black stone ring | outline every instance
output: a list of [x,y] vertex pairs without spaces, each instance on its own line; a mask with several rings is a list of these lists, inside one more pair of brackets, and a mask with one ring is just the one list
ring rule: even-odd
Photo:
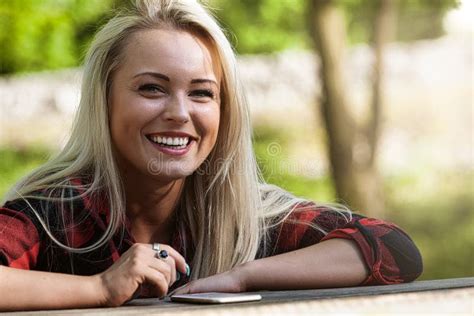
[[165,259],[169,256],[167,251],[165,250],[161,250],[158,255],[160,259]]

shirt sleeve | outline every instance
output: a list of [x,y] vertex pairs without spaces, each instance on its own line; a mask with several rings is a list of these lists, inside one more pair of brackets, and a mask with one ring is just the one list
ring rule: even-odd
[[27,210],[23,203],[7,203],[4,207],[0,207],[0,265],[21,269],[32,269],[36,266],[40,250],[41,243],[41,239],[36,226]]
[[297,207],[285,221],[275,230],[276,240],[272,253],[274,255],[298,249],[336,238],[342,238],[354,241],[358,246],[369,270],[369,275],[360,285],[394,284],[413,281],[422,273],[423,267],[420,252],[410,237],[400,228],[394,224],[383,220],[369,218],[356,214],[348,214],[336,211],[310,203]]

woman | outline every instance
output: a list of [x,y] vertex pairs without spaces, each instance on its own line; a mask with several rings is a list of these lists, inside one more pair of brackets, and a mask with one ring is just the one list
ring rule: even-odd
[[117,306],[138,295],[161,297],[176,289],[178,293],[247,291],[265,289],[296,289],[408,282],[419,276],[422,270],[419,252],[409,237],[393,224],[352,214],[340,206],[320,205],[297,198],[277,187],[266,184],[261,180],[252,149],[249,116],[242,89],[237,76],[233,51],[222,31],[208,12],[194,1],[140,0],[133,9],[110,20],[96,35],[85,62],[81,101],[69,142],[57,156],[19,182],[7,195],[0,211],[0,310]]

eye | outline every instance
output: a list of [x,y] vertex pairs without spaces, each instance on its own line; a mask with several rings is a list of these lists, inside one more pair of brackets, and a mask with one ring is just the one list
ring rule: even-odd
[[164,89],[158,85],[154,84],[146,84],[139,86],[138,90],[141,92],[148,94],[154,94],[165,93]]
[[205,97],[209,98],[214,99],[215,95],[213,91],[212,90],[204,89],[198,89],[200,90],[196,90],[192,91],[190,95],[196,97],[201,97],[199,98]]

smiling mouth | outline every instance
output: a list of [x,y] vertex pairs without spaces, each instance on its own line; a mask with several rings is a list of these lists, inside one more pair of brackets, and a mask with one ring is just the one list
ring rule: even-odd
[[187,147],[192,141],[192,140],[194,140],[189,137],[173,137],[159,136],[155,136],[147,135],[146,137],[152,142],[160,146],[161,147],[173,149],[183,149]]

